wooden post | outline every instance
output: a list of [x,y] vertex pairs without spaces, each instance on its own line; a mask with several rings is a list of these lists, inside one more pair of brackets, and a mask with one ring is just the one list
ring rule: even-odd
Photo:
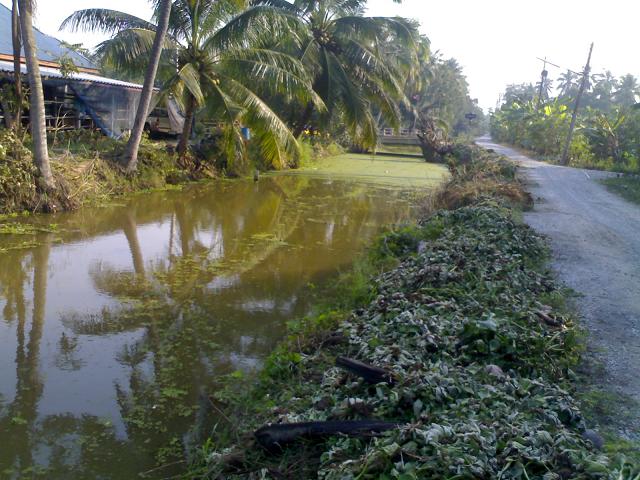
[[575,104],[568,135],[561,161],[562,165],[567,165],[570,146],[572,139],[581,99],[587,84],[590,72],[590,63],[594,44],[592,43],[590,47],[589,53],[586,65],[582,74],[582,80]]

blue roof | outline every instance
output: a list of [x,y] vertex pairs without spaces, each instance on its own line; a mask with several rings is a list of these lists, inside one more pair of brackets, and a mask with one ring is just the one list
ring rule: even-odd
[[[57,59],[66,54],[72,59],[76,66],[91,69],[99,68],[88,59],[76,52],[62,46],[61,42],[56,38],[46,35],[34,27],[34,33],[37,45],[38,59],[44,61],[57,62]],[[0,54],[13,55],[12,35],[11,34],[11,10],[0,3]]]

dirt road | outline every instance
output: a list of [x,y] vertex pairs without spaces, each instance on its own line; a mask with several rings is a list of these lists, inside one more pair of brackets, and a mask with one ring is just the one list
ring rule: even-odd
[[[476,141],[481,146],[492,149],[517,161],[521,166],[535,200],[534,210],[525,214],[525,221],[538,231],[550,237],[553,255],[553,265],[562,281],[584,297],[576,302],[584,323],[589,331],[588,348],[603,365],[603,373],[593,380],[595,384],[606,385],[607,389],[640,400],[640,206],[632,204],[605,189],[597,180],[612,174],[555,166],[532,160],[513,149],[492,143],[487,137]],[[640,435],[637,420],[627,427],[627,433],[636,438]]]

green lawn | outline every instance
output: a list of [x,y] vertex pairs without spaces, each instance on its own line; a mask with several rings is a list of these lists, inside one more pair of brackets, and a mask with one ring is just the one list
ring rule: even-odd
[[429,164],[418,158],[408,157],[362,154],[344,154],[337,156],[322,159],[300,169],[283,172],[287,174],[318,176],[331,178],[364,181],[377,184],[401,187],[435,187],[450,177],[448,170],[444,165]]
[[640,204],[640,178],[636,177],[625,176],[621,177],[611,178],[602,181],[603,184],[611,191],[618,194],[629,201]]

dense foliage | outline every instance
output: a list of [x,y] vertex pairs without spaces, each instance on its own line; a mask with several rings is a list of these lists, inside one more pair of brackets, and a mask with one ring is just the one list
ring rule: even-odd
[[[572,165],[633,172],[640,172],[640,110],[637,105],[640,89],[634,76],[627,75],[617,79],[608,73],[591,76],[581,103],[576,131],[570,147],[570,161]],[[557,159],[562,153],[567,137],[573,108],[578,90],[578,76],[570,71],[559,78],[555,97],[550,97],[551,83],[544,82],[542,99],[538,98],[538,87],[531,85],[513,85],[507,88],[502,104],[491,116],[491,134],[495,140],[505,142],[531,150],[546,158]]]

